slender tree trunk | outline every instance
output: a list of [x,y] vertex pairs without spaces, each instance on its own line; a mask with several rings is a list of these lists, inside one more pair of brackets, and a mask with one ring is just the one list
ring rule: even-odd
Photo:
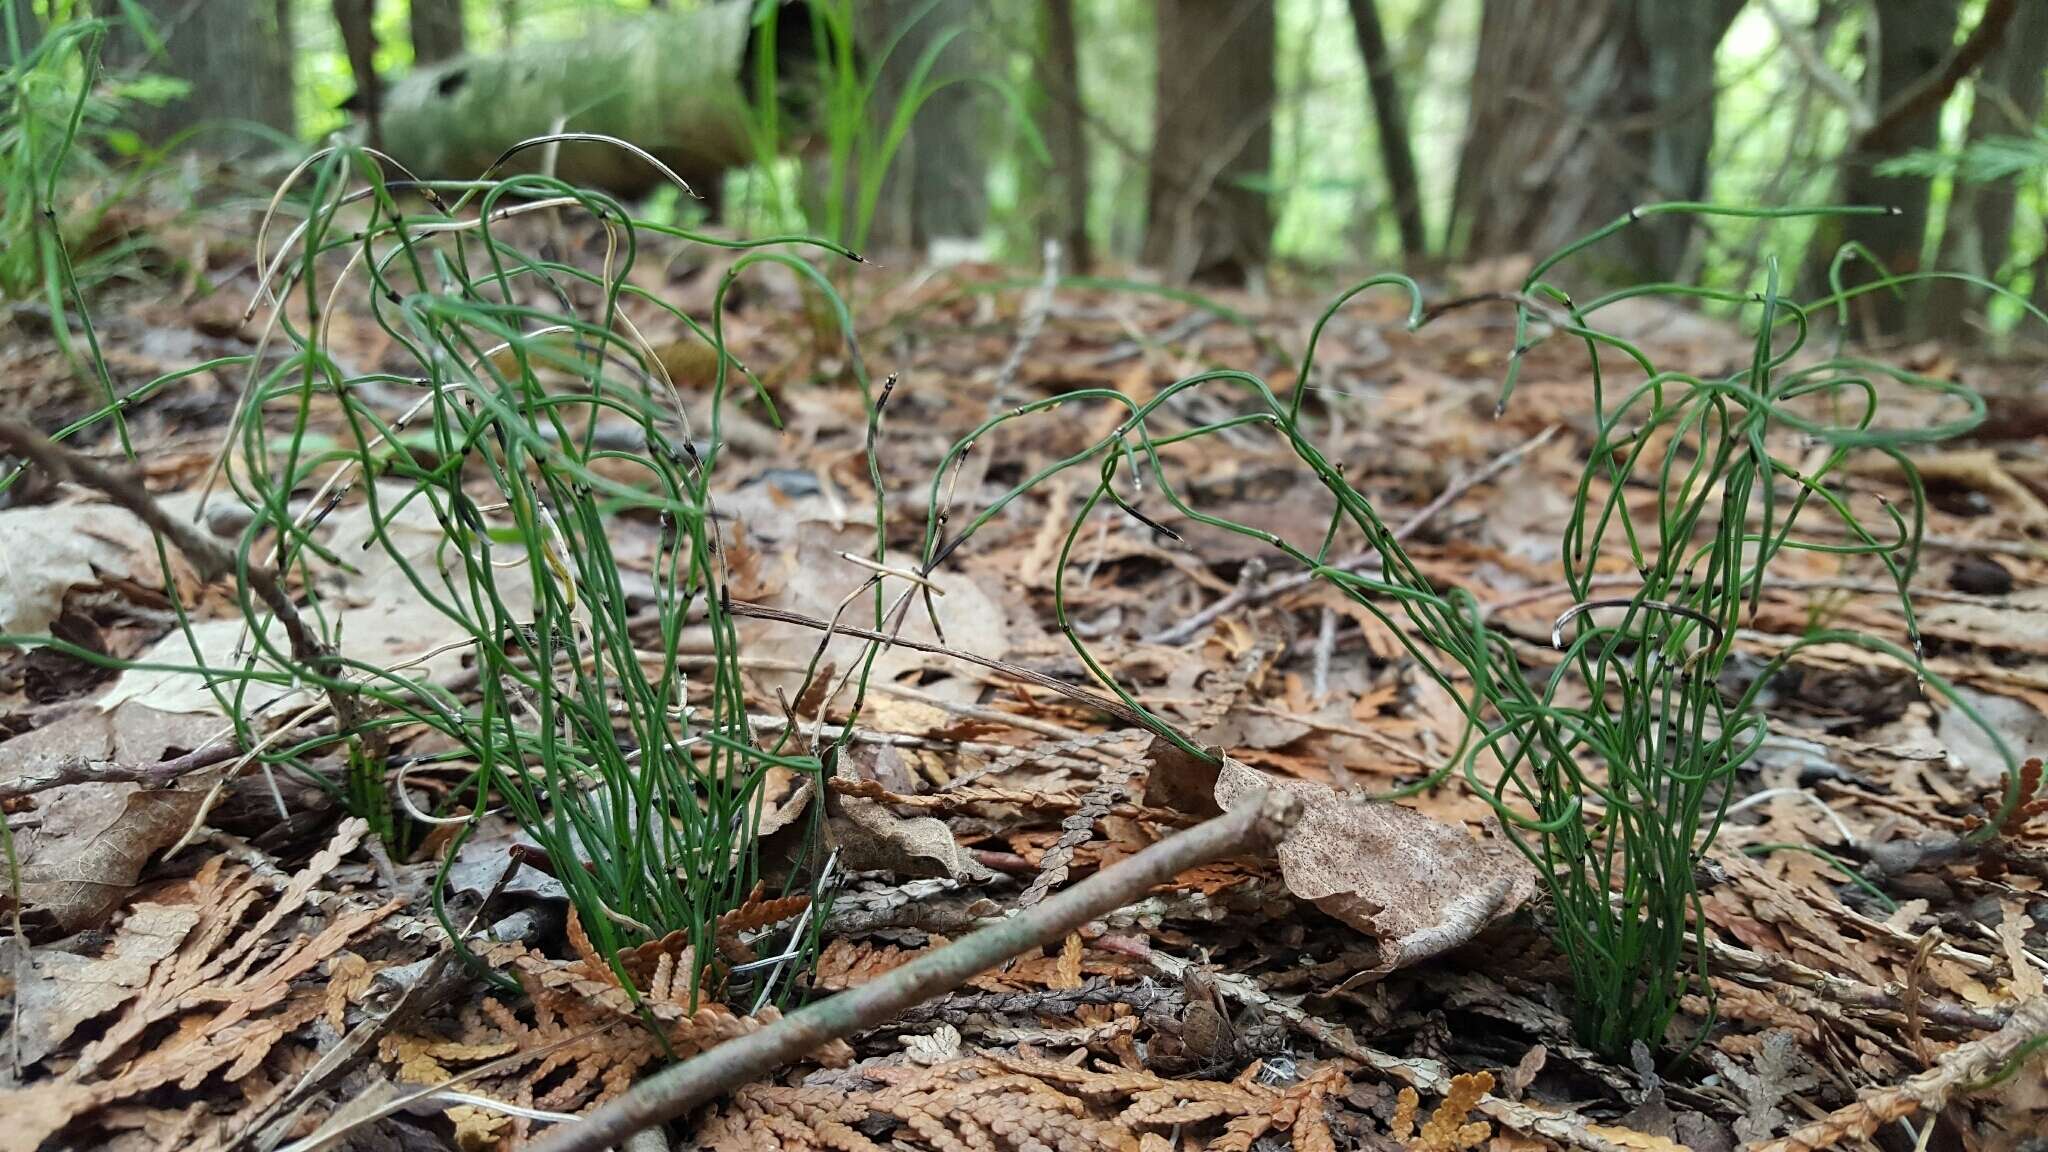
[[[1927,234],[1931,182],[1925,177],[1876,175],[1875,169],[1883,160],[1939,144],[1940,99],[1911,115],[1888,119],[1883,135],[1871,131],[1845,152],[1840,162],[1840,203],[1887,206],[1891,213],[1825,221],[1817,230],[1808,261],[1807,284],[1810,292],[1826,291],[1826,272],[1843,244],[1859,245],[1893,274],[1918,271]],[[1961,0],[1873,0],[1879,48],[1869,70],[1875,73],[1874,105],[1880,110],[1891,108],[1919,82],[1937,72],[1953,46]],[[1872,333],[1896,333],[1905,330],[1910,308],[1902,295],[1880,290],[1858,298],[1853,307]],[[1879,278],[1868,259],[1851,258],[1843,267],[1843,287],[1853,287]]]
[[375,0],[332,0],[332,12],[340,32],[349,66],[357,87],[349,106],[362,115],[367,126],[367,139],[372,147],[381,149],[383,145],[382,124],[383,97],[382,82],[375,65],[377,42],[374,27]]
[[[922,249],[939,239],[979,239],[988,224],[987,184],[989,127],[985,92],[970,84],[951,84],[937,91],[918,109],[908,148],[912,185],[912,240]],[[902,66],[909,69],[934,41],[957,32],[941,51],[930,76],[935,79],[969,76],[988,66],[986,38],[975,30],[979,9],[975,0],[940,0],[911,31],[900,48]]]
[[462,0],[409,0],[409,32],[416,64],[434,63],[465,52],[466,42]]
[[[987,223],[986,181],[988,156],[979,94],[968,85],[952,85],[936,93],[917,109],[909,134],[890,161],[864,246],[883,251],[923,248],[936,238],[979,238]],[[912,96],[905,88],[917,62],[936,40],[957,30],[926,77],[928,81],[969,74],[978,67],[981,41],[975,30],[975,0],[871,0],[856,7],[856,36],[871,65],[882,47],[900,32],[902,37],[881,67],[875,101],[868,110],[871,138],[879,145],[900,101]],[[880,163],[878,155],[865,162]]]
[[[1977,78],[1968,135],[1973,142],[2000,135],[2025,136],[2039,120],[2043,108],[2044,69],[2048,69],[2048,3],[2023,3]],[[1939,268],[1993,278],[2005,267],[2023,264],[2022,256],[2011,249],[2018,189],[2012,180],[1984,184],[1956,183],[1944,226]],[[1965,313],[1982,306],[1986,294],[1958,281],[1929,281],[1920,320],[1926,334],[1954,339],[1966,336]]]
[[1055,186],[1050,234],[1060,239],[1068,268],[1084,274],[1094,263],[1087,224],[1090,195],[1090,175],[1073,0],[1045,0],[1045,46],[1040,84],[1046,95],[1041,129],[1053,161],[1052,180]]
[[[187,95],[162,107],[144,111],[136,117],[139,130],[152,139],[163,140],[199,122],[242,121],[258,123],[288,134],[295,131],[290,0],[138,0],[139,7],[153,20],[164,47],[163,57],[147,61],[150,70],[188,82]],[[245,148],[246,136],[217,129],[199,136],[194,143],[222,152]],[[116,55],[122,60],[143,61],[143,45],[130,30],[117,35]]]
[[1426,255],[1426,235],[1418,180],[1408,128],[1407,112],[1375,0],[1350,0],[1349,5],[1357,41],[1367,77],[1382,163],[1398,225],[1403,256],[1412,261]]
[[[1706,162],[1714,139],[1715,49],[1743,0],[1545,0],[1485,0],[1471,95],[1472,110],[1454,192],[1449,247],[1471,257],[1551,250],[1610,222],[1644,201],[1699,198],[1707,187]],[[1692,234],[1692,222],[1682,216],[1647,220],[1591,256],[1610,260],[1609,271],[1623,278],[1653,279],[1676,272]]]
[[1272,218],[1266,183],[1271,177],[1275,76],[1276,20],[1274,0],[1156,0],[1157,73],[1153,147],[1147,182],[1147,219],[1142,259],[1171,278],[1243,283],[1260,272],[1270,253]]

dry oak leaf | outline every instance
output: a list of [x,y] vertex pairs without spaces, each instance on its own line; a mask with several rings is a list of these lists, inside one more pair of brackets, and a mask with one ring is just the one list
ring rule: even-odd
[[[1468,941],[1492,922],[1510,914],[1534,894],[1536,877],[1526,863],[1501,841],[1475,841],[1466,831],[1397,804],[1355,801],[1320,783],[1271,777],[1211,748],[1221,766],[1205,763],[1164,739],[1155,738],[1146,756],[1153,766],[1146,793],[1147,803],[1177,807],[1192,814],[1228,809],[1241,797],[1268,787],[1286,788],[1303,802],[1303,814],[1277,850],[1283,878],[1290,891],[1378,941],[1380,957],[1370,974],[1379,975],[1441,953]],[[1211,799],[1200,807],[1205,790]]]
[[133,888],[149,858],[184,835],[199,812],[205,794],[200,790],[154,789],[123,783],[88,783],[63,790],[43,808],[43,819],[33,837],[24,837],[20,890],[25,908],[47,914],[66,934],[105,924]]

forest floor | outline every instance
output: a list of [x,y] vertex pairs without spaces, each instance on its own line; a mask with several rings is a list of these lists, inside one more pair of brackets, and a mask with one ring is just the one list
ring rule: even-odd
[[[917,610],[881,667],[828,797],[791,771],[769,777],[763,826],[802,829],[808,805],[829,805],[841,864],[811,990],[845,989],[1133,854],[1201,814],[1174,791],[1150,734],[1045,681],[1101,693],[1054,618],[1057,579],[1074,635],[1141,703],[1245,767],[1298,783],[1322,830],[1309,860],[1232,860],[1195,869],[1128,908],[727,1100],[672,1131],[711,1148],[1083,1149],[1602,1148],[2016,1147],[2048,1130],[2048,1083],[2032,1056],[2048,1033],[2048,865],[2012,843],[2002,873],[1957,838],[2002,785],[1998,759],[1908,672],[1857,648],[1804,651],[1768,691],[1773,736],[1733,784],[1735,807],[1702,870],[1715,1016],[1691,996],[1664,1052],[1615,1062],[1574,1042],[1569,972],[1547,938],[1533,880],[1462,773],[1400,801],[1420,822],[1347,800],[1426,778],[1461,741],[1462,716],[1380,623],[1255,540],[1208,530],[1151,497],[1141,519],[1097,508],[1060,567],[1068,525],[1095,484],[1092,466],[1031,489],[934,574],[941,637]],[[613,1095],[661,1060],[661,1051],[504,817],[485,817],[449,874],[448,909],[525,993],[499,992],[453,960],[431,906],[443,830],[396,859],[325,790],[287,774],[228,774],[215,703],[186,676],[104,670],[45,651],[12,654],[0,678],[0,793],[20,856],[18,917],[0,946],[8,1023],[0,1149],[321,1147],[404,1149],[509,1146]],[[1493,414],[1514,336],[1506,310],[1468,308],[1411,333],[1397,301],[1363,296],[1329,325],[1308,404],[1322,449],[1377,506],[1431,582],[1467,589],[1538,668],[1567,606],[1558,550],[1592,425],[1584,353],[1557,340],[1530,350],[1512,404]],[[1242,368],[1285,389],[1322,301],[1218,295],[1209,306],[1100,286],[1045,287],[991,268],[865,270],[850,286],[868,369],[897,378],[874,444],[896,550],[916,551],[933,476],[949,444],[1007,407],[1088,387],[1144,398],[1198,370]],[[743,402],[728,411],[715,505],[737,602],[823,619],[870,573],[842,556],[874,542],[865,418],[839,343],[816,334],[795,279],[762,273],[727,311],[727,338],[780,404],[784,432]],[[2048,728],[2048,457],[2011,419],[1927,454],[1929,548],[1915,585],[1929,663],[2026,753]],[[173,631],[156,551],[135,517],[79,487],[24,483],[0,507],[1,632],[50,632],[119,660],[139,659]],[[254,274],[220,252],[211,293],[117,291],[95,317],[118,388],[257,346],[241,315]],[[1248,428],[1170,457],[1179,486],[1204,511],[1312,542],[1326,531],[1329,506],[1294,456]],[[1817,618],[1903,640],[1907,623],[1872,565],[1802,553],[1769,584],[1737,648],[1751,670]],[[148,487],[172,508],[195,508],[244,378],[228,369],[190,375],[126,414]],[[1034,470],[1115,430],[1122,412],[1083,401],[983,437],[947,489],[955,527]],[[0,407],[52,429],[98,405],[25,308],[0,339]],[[819,634],[771,618],[741,619],[747,694],[764,725],[820,707],[796,693]],[[1733,329],[1673,306],[1641,304],[1609,318],[1665,363],[1724,373],[1749,355]],[[446,645],[389,574],[366,566],[328,601],[396,661]],[[727,256],[645,259],[642,283],[705,317]],[[347,308],[331,317],[330,347],[358,373],[400,358],[382,329]],[[2007,394],[2029,374],[1920,346],[1896,351],[1921,371]],[[658,525],[622,514],[610,536],[628,576],[650,579]],[[201,619],[236,617],[233,591],[172,564]],[[732,933],[735,959],[789,937],[786,905]],[[700,1046],[756,1025],[731,1012],[671,1013]],[[445,798],[460,772],[440,763],[398,778],[420,805]],[[706,370],[680,354],[671,373],[701,403]],[[1189,419],[1227,415],[1221,390],[1189,399]],[[1894,471],[1844,482],[1904,499]],[[394,758],[437,751],[400,728]],[[843,675],[855,649],[840,637],[825,659]],[[102,430],[79,442],[111,462],[116,445]],[[315,433],[342,435],[333,410],[314,407]]]

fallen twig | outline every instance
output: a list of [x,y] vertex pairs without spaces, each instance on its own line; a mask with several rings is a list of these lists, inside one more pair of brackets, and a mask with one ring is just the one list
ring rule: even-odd
[[1946,1053],[1935,1066],[1892,1087],[1875,1090],[1776,1141],[1756,1147],[1755,1152],[1812,1152],[1854,1139],[1867,1139],[1883,1125],[1923,1110],[1940,1112],[1954,1094],[1980,1090],[1986,1081],[2003,1078],[2013,1070],[2007,1066],[2016,1060],[2022,1062],[2048,1038],[2048,998],[2035,997],[2017,1006],[2004,1028],[1993,1035],[1960,1045]]
[[[137,477],[118,472],[79,452],[56,443],[26,423],[0,417],[0,444],[24,457],[53,478],[69,480],[101,492],[177,548],[204,583],[235,573],[277,618],[287,635],[294,659],[332,681],[341,680],[342,669],[332,652],[307,626],[272,570],[257,564],[242,565],[233,549],[195,524],[172,516],[161,506]],[[328,698],[341,731],[360,731],[358,702],[352,691],[329,686]]]
[[672,1119],[835,1040],[886,1022],[911,1007],[956,988],[1007,959],[1066,936],[1097,917],[1136,900],[1184,870],[1223,858],[1263,849],[1276,842],[1297,816],[1300,802],[1278,789],[1263,791],[1223,815],[1153,845],[1027,911],[918,958],[859,988],[803,1008],[762,1030],[731,1041],[646,1079],[578,1123],[559,1127],[534,1145],[535,1152],[595,1152],[624,1142],[631,1134]]

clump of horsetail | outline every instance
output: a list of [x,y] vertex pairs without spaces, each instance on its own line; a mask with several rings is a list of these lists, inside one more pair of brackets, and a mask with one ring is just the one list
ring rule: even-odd
[[[1909,588],[1923,538],[1923,491],[1906,450],[1968,431],[1982,416],[1982,401],[1963,387],[1838,353],[1798,364],[1813,313],[1862,292],[1894,289],[1908,278],[1890,276],[1803,306],[1780,295],[1775,265],[1755,292],[1673,284],[1640,285],[1578,303],[1548,278],[1563,261],[1649,215],[1676,212],[1764,217],[1856,209],[1750,210],[1671,203],[1637,210],[1537,265],[1519,290],[1425,309],[1420,288],[1406,276],[1377,276],[1346,291],[1319,317],[1287,401],[1252,373],[1218,369],[1182,379],[1142,404],[1111,389],[1085,389],[1000,412],[955,445],[932,482],[924,556],[927,568],[951,553],[1026,491],[1071,468],[1092,467],[1097,474],[1066,532],[1053,593],[1058,624],[1079,657],[1106,686],[1190,755],[1208,755],[1141,703],[1102,666],[1066,613],[1066,567],[1084,527],[1104,504],[1167,532],[1138,506],[1137,493],[1151,489],[1187,521],[1267,543],[1390,627],[1420,668],[1457,701],[1467,724],[1462,742],[1443,768],[1403,792],[1434,786],[1455,769],[1495,808],[1509,841],[1536,867],[1549,896],[1551,929],[1574,974],[1579,1036],[1598,1051],[1620,1056],[1635,1042],[1661,1043],[1686,992],[1710,993],[1697,873],[1725,815],[1735,772],[1759,750],[1768,728],[1758,698],[1774,672],[1808,647],[1845,643],[1893,657],[1979,726],[2009,761],[2004,740],[1919,659]],[[1533,670],[1467,591],[1434,587],[1367,500],[1317,445],[1301,410],[1322,329],[1350,298],[1379,288],[1407,294],[1411,330],[1455,307],[1491,304],[1514,310],[1516,344],[1499,404],[1509,403],[1524,352],[1541,338],[1577,339],[1589,358],[1594,429],[1560,546],[1572,605],[1558,617],[1551,640],[1563,657],[1554,671]],[[1819,627],[1784,645],[1740,692],[1723,686],[1740,627],[1762,598],[1774,560],[1791,551],[1827,552],[1880,569],[1897,590],[1908,633],[1896,639]],[[1201,510],[1179,494],[1167,463],[1173,449],[1236,430],[1265,432],[1290,451],[1334,505],[1323,539],[1308,545]],[[942,528],[940,481],[972,444],[1003,425],[1075,403],[1103,403],[1126,413],[1110,434],[1011,487],[949,537]],[[1602,309],[1639,295],[1706,301],[1740,309],[1756,338],[1746,366],[1723,377],[1702,377],[1660,366],[1639,346],[1597,327]],[[1877,452],[1897,462],[1909,488],[1905,503],[1859,509],[1836,478],[1857,452]],[[1888,388],[1939,392],[1953,412],[1934,426],[1891,426],[1882,420]],[[1176,418],[1175,399],[1197,388],[1228,389],[1244,398],[1235,415],[1202,423]],[[1377,567],[1336,563],[1337,545],[1354,539],[1379,558]],[[1641,381],[1618,393],[1606,378],[1617,358]],[[1616,560],[1632,575],[1615,586]]]

